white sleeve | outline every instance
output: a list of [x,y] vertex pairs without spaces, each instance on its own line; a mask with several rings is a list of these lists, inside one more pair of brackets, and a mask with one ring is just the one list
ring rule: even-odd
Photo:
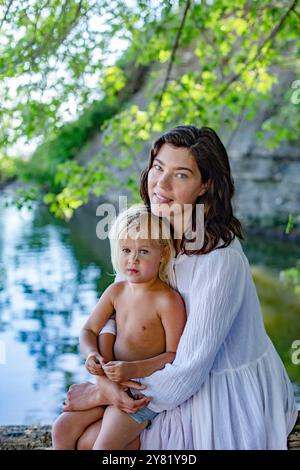
[[[116,335],[116,327],[115,314],[113,314],[101,330],[100,329],[99,335],[102,334],[109,333],[115,335]],[[123,280],[124,278],[124,276],[118,273],[117,272],[114,282],[119,282]]]
[[112,315],[101,330],[100,329],[99,335],[108,333],[113,335],[116,336],[116,323],[115,318],[114,320],[115,315]]
[[197,267],[191,287],[190,303],[187,322],[179,343],[174,363],[166,365],[164,369],[157,371],[150,376],[141,380],[147,387],[143,394],[153,397],[148,407],[158,412],[175,408],[196,393],[207,378],[212,367],[216,356],[228,334],[235,318],[239,311],[243,300],[247,268],[241,255],[236,251],[230,248],[217,250],[209,254],[209,259],[204,260],[201,255],[197,261]]

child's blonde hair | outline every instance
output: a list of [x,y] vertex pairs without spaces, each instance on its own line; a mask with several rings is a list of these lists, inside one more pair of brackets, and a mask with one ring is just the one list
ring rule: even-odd
[[150,209],[144,205],[133,205],[128,209],[119,214],[112,226],[110,230],[109,235],[111,250],[111,258],[113,267],[116,273],[121,273],[120,264],[120,241],[128,238],[144,238],[156,241],[159,244],[167,248],[164,257],[160,264],[158,275],[161,280],[175,288],[172,273],[171,259],[175,256],[175,251],[171,232],[165,221],[151,213]]

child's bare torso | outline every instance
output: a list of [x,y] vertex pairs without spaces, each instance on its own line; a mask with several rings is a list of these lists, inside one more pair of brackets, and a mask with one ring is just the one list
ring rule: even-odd
[[137,290],[131,289],[129,283],[125,281],[120,283],[117,296],[114,300],[114,305],[116,312],[117,333],[114,348],[115,359],[126,361],[141,360],[156,356],[165,352],[166,346],[165,333],[160,316],[160,306],[162,298],[170,289],[166,284],[160,281],[150,290]]

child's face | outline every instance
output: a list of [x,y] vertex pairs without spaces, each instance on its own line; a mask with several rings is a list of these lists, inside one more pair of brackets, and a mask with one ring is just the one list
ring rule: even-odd
[[129,237],[120,241],[120,265],[122,272],[130,282],[139,283],[148,282],[157,278],[159,269],[160,263],[164,255],[164,247],[160,245],[158,241],[154,241],[147,239],[140,238],[134,239]]

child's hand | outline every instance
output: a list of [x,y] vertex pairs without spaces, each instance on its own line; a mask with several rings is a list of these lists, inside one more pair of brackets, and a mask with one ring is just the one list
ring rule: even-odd
[[111,381],[120,383],[126,381],[131,378],[131,374],[133,373],[132,368],[132,366],[130,362],[122,361],[111,361],[106,364],[103,364],[103,370],[105,374]]
[[103,372],[102,367],[105,363],[104,359],[99,353],[95,352],[91,352],[87,357],[85,362],[85,366],[88,371],[93,375],[103,375]]

